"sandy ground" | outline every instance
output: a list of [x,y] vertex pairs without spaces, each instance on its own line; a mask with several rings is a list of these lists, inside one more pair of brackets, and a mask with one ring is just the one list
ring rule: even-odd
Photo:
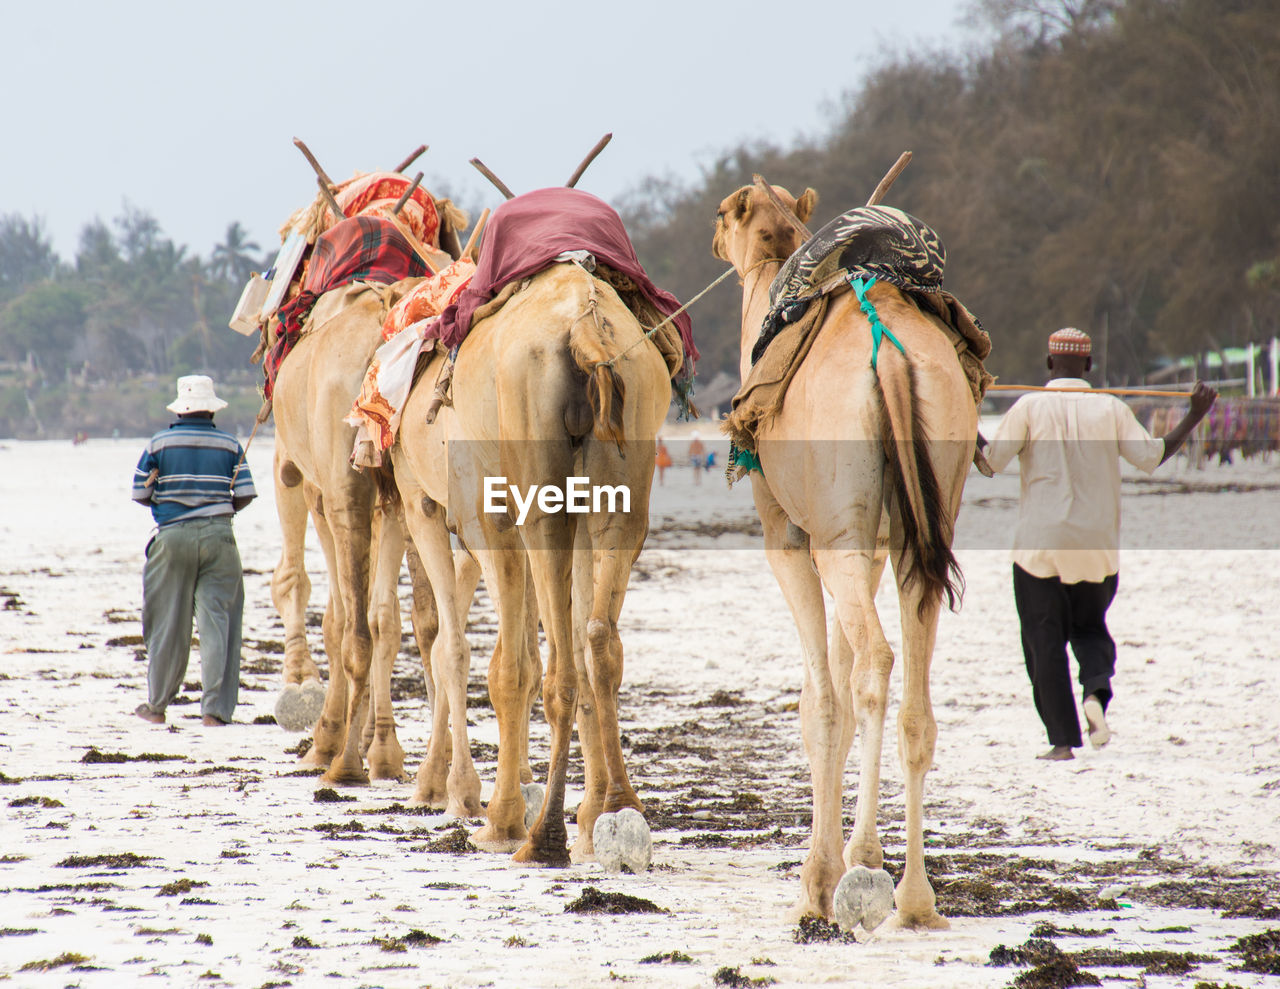
[[[0,457],[0,979],[15,985],[405,986],[750,985],[1002,986],[1029,975],[1029,964],[992,966],[992,949],[1047,938],[1110,986],[1280,985],[1280,976],[1242,970],[1237,939],[1280,928],[1280,679],[1276,674],[1275,621],[1280,612],[1280,465],[1166,466],[1153,482],[1126,483],[1126,548],[1111,626],[1121,647],[1111,746],[1059,765],[1034,760],[1045,745],[1022,667],[1006,552],[1017,500],[1017,476],[971,477],[957,540],[968,586],[963,611],[943,616],[931,683],[940,738],[925,797],[930,874],[952,929],[942,933],[879,932],[856,942],[799,937],[784,915],[796,896],[808,822],[809,787],[796,710],[801,676],[795,632],[760,548],[748,492],[678,467],[654,493],[654,531],[637,567],[622,618],[628,663],[620,710],[632,774],[655,831],[654,867],[642,876],[608,876],[595,864],[550,871],[515,866],[504,857],[448,850],[455,823],[403,807],[412,785],[384,782],[318,803],[318,781],[296,763],[298,737],[268,722],[279,686],[279,626],[268,591],[280,544],[269,490],[270,438],[258,438],[249,458],[263,496],[236,522],[249,597],[241,706],[231,729],[202,729],[196,705],[171,707],[168,727],[150,727],[130,714],[145,692],[145,662],[137,658],[142,556],[150,514],[128,502],[128,483],[142,440],[5,444]],[[482,778],[491,785],[497,735],[482,680],[494,623],[483,598],[472,615],[474,748]],[[397,719],[411,769],[424,755],[428,724],[417,657],[405,651],[396,670]],[[893,747],[885,751],[882,829],[890,871],[902,865],[902,778]],[[664,912],[590,915],[565,910],[589,887],[646,898]],[[327,584],[318,550],[308,548],[317,618]],[[534,728],[534,764],[545,758],[546,730],[539,711]],[[896,637],[896,599],[888,586],[878,600]],[[855,775],[849,772],[846,815],[852,815]]]

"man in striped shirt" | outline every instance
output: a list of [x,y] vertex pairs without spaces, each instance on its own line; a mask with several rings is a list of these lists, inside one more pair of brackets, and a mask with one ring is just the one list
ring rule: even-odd
[[244,601],[243,570],[232,528],[232,516],[257,496],[239,441],[213,424],[213,414],[227,405],[215,395],[212,380],[205,375],[179,377],[176,400],[166,407],[179,418],[149,440],[134,472],[132,499],[151,508],[158,529],[145,550],[143,632],[149,660],[148,699],[134,712],[145,721],[164,724],[166,707],[180,691],[189,661],[193,615],[198,625],[203,687],[201,706],[204,726],[229,725],[238,698],[242,617]]

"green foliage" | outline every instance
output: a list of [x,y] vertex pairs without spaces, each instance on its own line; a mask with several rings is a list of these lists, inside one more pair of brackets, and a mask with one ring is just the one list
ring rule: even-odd
[[0,215],[0,305],[18,294],[26,287],[52,277],[57,270],[58,259],[50,241],[44,231],[42,221],[35,217],[29,220],[16,214]]
[[87,294],[81,286],[44,281],[32,286],[8,302],[0,311],[0,344],[6,357],[19,362],[32,355],[44,374],[60,377],[77,350],[85,320]]
[[[1095,362],[1113,383],[1136,380],[1158,358],[1267,338],[1280,331],[1280,297],[1274,272],[1280,256],[1280,228],[1274,206],[1280,196],[1280,21],[1271,0],[980,0],[973,9],[999,33],[990,50],[964,59],[927,52],[889,59],[839,109],[825,139],[786,150],[746,145],[719,158],[696,185],[648,184],[625,207],[641,259],[658,283],[687,299],[724,268],[708,254],[717,202],[758,173],[796,193],[811,185],[822,195],[811,229],[864,200],[901,150],[913,150],[913,161],[887,198],[937,229],[948,251],[946,286],[979,317],[994,339],[989,369],[1010,380],[1042,375],[1045,337],[1059,326],[1076,325],[1095,336]],[[701,381],[738,365],[740,296],[724,285],[693,310]]]
[[[167,394],[176,375],[198,371],[214,373],[222,381],[234,373],[257,382],[247,360],[255,342],[230,331],[225,324],[240,293],[253,245],[236,222],[230,225],[226,242],[216,247],[209,265],[165,237],[156,218],[127,204],[110,226],[96,219],[84,227],[73,267],[61,264],[37,220],[0,216],[0,358],[10,362],[0,374],[0,436],[57,435],[85,428],[94,436],[117,429],[131,436],[164,423],[163,400],[155,414],[139,407],[121,409],[115,399],[137,396],[139,374],[159,376],[164,382],[158,393]],[[156,383],[142,379],[143,391],[156,391]],[[81,409],[80,401],[91,394],[94,400]]]

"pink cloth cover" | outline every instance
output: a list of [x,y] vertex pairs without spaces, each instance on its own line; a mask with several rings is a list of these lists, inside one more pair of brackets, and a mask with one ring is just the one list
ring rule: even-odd
[[[470,330],[473,313],[510,282],[528,277],[548,267],[554,258],[567,251],[587,250],[604,264],[631,277],[657,309],[667,317],[681,307],[676,297],[654,285],[641,265],[619,215],[608,204],[594,195],[575,189],[560,187],[538,190],[515,197],[495,209],[485,232],[482,255],[474,276],[455,304],[449,306],[429,332],[451,348],[459,344]],[[680,331],[688,367],[698,358],[688,313],[681,313],[674,321]]]

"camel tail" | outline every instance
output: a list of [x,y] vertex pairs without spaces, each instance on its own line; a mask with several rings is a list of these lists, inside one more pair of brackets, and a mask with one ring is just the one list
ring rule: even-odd
[[920,603],[918,613],[922,616],[931,599],[945,595],[949,609],[955,610],[963,595],[964,583],[959,565],[952,551],[953,523],[945,507],[932,461],[922,418],[919,414],[914,370],[905,358],[885,346],[880,353],[878,385],[885,412],[883,441],[890,468],[893,497],[898,505],[903,527],[902,554],[911,553],[904,583],[909,586],[915,579],[924,581],[926,592]]
[[617,354],[611,351],[612,336],[608,319],[599,311],[594,279],[586,311],[576,320],[570,330],[569,347],[574,363],[587,376],[586,393],[593,417],[593,434],[601,441],[616,443],[621,450],[624,443],[623,410],[626,395],[625,382],[609,361]]

